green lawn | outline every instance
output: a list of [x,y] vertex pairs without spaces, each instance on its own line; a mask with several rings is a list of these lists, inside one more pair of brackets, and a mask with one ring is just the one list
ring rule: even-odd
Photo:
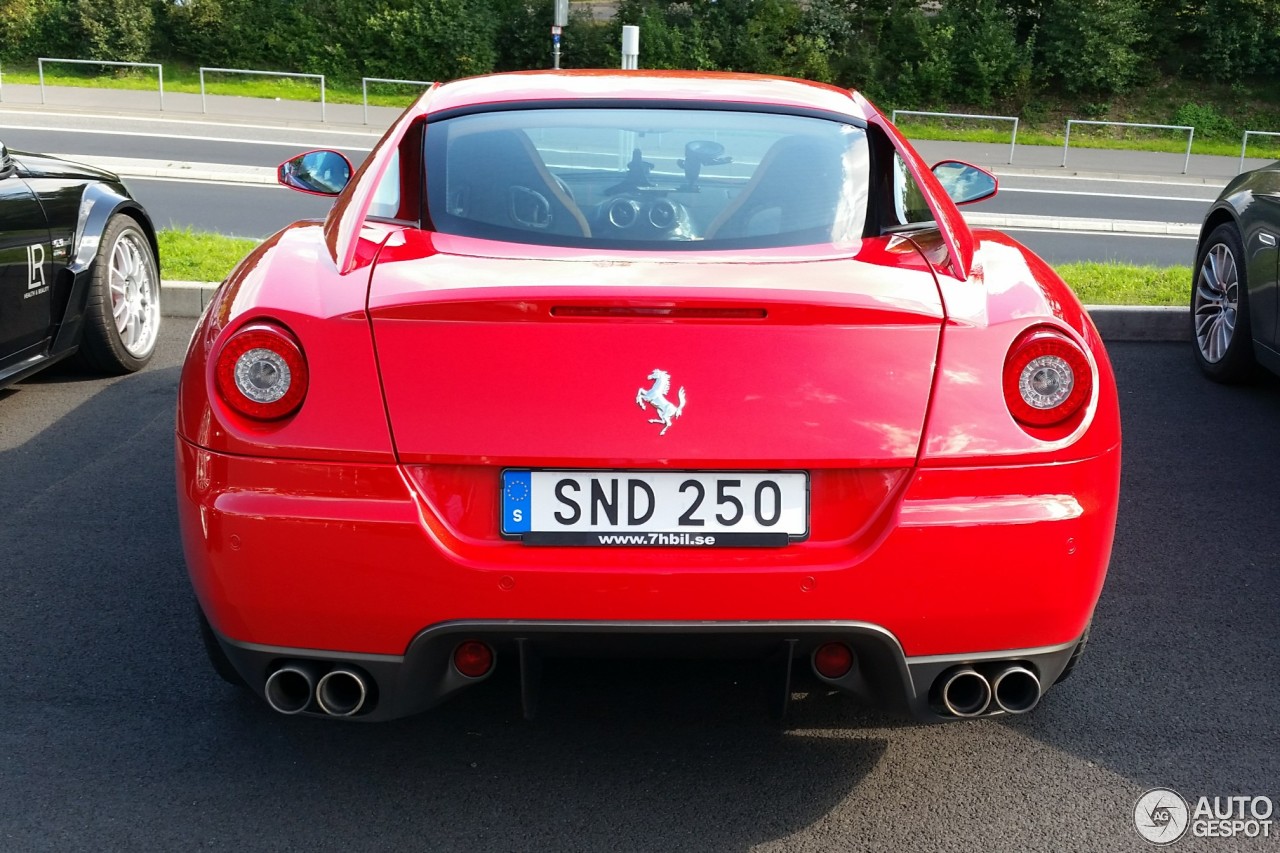
[[1089,262],[1059,264],[1055,269],[1083,302],[1089,304],[1181,306],[1189,304],[1191,284],[1191,267],[1161,267]]
[[[1156,267],[1101,263],[1070,263],[1055,268],[1085,304],[1152,305],[1185,305],[1189,300],[1191,273],[1190,267]],[[257,245],[258,241],[184,230],[166,230],[159,233],[163,277],[168,280],[203,281],[221,281],[241,258]]]
[[[1182,154],[1186,152],[1187,133],[1183,131],[1161,131],[1137,129],[1109,128],[1096,129],[1092,126],[1075,126],[1072,131],[1070,149],[1085,148],[1163,152]],[[1012,122],[1005,122],[1003,128],[961,127],[958,122],[931,122],[912,117],[897,124],[904,135],[913,140],[933,140],[1007,144],[1011,142]],[[1057,133],[1019,127],[1017,145],[1064,147],[1065,123]],[[1191,153],[1198,154],[1240,157],[1242,140],[1228,141],[1194,138]],[[1246,153],[1249,158],[1280,159],[1280,140],[1273,137],[1251,137]]]
[[[253,76],[205,72],[206,94],[320,102],[319,80],[306,78]],[[101,73],[92,66],[46,63],[44,77],[46,86],[60,86],[158,91],[155,69],[124,69],[116,73]],[[424,88],[416,85],[368,83],[369,104],[380,106],[403,107],[412,102]],[[164,63],[164,88],[166,92],[200,93],[199,68]],[[328,103],[362,104],[361,81],[343,81],[326,78],[325,98]],[[38,85],[39,77],[35,66],[6,65],[3,74],[4,83]]]
[[165,280],[196,281],[221,281],[238,261],[258,244],[257,240],[229,237],[209,233],[173,229],[160,231],[158,235],[162,275]]

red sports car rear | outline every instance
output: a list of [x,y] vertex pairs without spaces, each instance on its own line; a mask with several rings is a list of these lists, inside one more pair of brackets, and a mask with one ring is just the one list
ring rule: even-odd
[[1108,562],[1117,503],[1120,433],[1113,378],[1098,335],[1072,294],[1043,262],[1001,234],[969,231],[954,206],[995,192],[993,177],[959,162],[928,169],[884,118],[858,95],[814,84],[742,75],[569,72],[482,77],[434,88],[404,114],[349,182],[339,154],[313,151],[281,166],[282,182],[310,192],[342,192],[325,222],[295,224],[254,251],[223,285],[197,328],[182,376],[177,427],[178,491],[186,554],[214,666],[282,711],[378,720],[414,713],[510,666],[531,709],[540,658],[557,655],[734,656],[767,660],[780,676],[777,708],[784,708],[797,675],[927,720],[1029,711],[1080,655]]

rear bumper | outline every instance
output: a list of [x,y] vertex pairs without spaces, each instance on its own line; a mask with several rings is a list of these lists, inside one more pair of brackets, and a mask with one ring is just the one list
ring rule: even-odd
[[315,659],[363,666],[380,684],[377,717],[401,715],[428,707],[468,683],[447,664],[453,647],[466,632],[492,644],[503,661],[520,660],[518,640],[541,653],[612,647],[619,655],[650,654],[654,643],[688,647],[805,661],[820,642],[842,639],[865,662],[860,682],[834,685],[865,697],[927,717],[928,688],[937,673],[960,662],[1018,659],[1034,662],[1046,687],[1057,676],[1092,615],[1109,561],[1117,503],[1119,450],[1079,462],[972,469],[909,470],[876,520],[846,541],[803,543],[783,549],[724,549],[716,553],[655,549],[528,548],[517,543],[466,537],[450,526],[448,513],[498,514],[483,497],[461,490],[433,503],[422,499],[405,469],[389,464],[326,463],[231,456],[208,451],[177,439],[178,509],[188,570],[203,610],[232,660],[255,690],[279,661]]
[[[369,701],[350,720],[375,722],[421,713],[508,666],[519,675],[520,702],[527,717],[536,712],[541,664],[546,657],[706,658],[760,661],[770,681],[769,701],[774,714],[784,714],[797,678],[813,678],[870,706],[929,722],[957,719],[946,710],[939,694],[941,675],[969,665],[989,678],[1010,665],[1021,665],[1033,671],[1046,690],[1066,667],[1076,641],[1055,647],[913,658],[906,657],[895,637],[879,626],[863,623],[647,623],[460,621],[432,626],[417,635],[402,656],[357,654],[243,644],[217,637],[228,657],[249,686],[261,696],[267,677],[283,666],[312,666],[316,679],[338,667],[359,673],[369,684]],[[494,668],[478,679],[465,676],[451,663],[454,650],[464,641],[481,641],[494,650]],[[842,678],[825,678],[812,668],[813,655],[820,646],[832,642],[845,644],[854,652],[854,666]],[[310,703],[303,714],[324,716],[317,702]],[[1003,714],[993,700],[981,716]]]

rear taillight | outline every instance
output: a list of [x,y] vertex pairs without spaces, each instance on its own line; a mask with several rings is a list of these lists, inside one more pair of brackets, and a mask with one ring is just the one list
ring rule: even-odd
[[264,323],[257,323],[245,327],[234,334],[223,347],[216,360],[216,383],[223,400],[241,415],[260,420],[274,420],[290,415],[299,408],[306,393],[308,382],[308,370],[301,348],[292,336],[282,328]]
[[1003,376],[1003,387],[1006,403],[1015,420],[1028,427],[1048,427],[1061,424],[1077,413],[1091,397],[1093,382],[1091,365],[1082,348],[1064,334],[1052,329],[1041,327],[1023,334],[1012,346],[1006,359]]

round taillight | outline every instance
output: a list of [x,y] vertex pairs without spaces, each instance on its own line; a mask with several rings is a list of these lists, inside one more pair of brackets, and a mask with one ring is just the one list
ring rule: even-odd
[[1091,366],[1083,350],[1061,332],[1041,327],[1026,333],[1015,342],[1006,359],[1003,376],[1004,396],[1010,412],[1018,422],[1030,427],[1047,427],[1062,423],[1076,413],[1091,398],[1093,381]]
[[493,666],[494,655],[490,647],[485,643],[478,641],[465,641],[456,647],[453,656],[454,667],[463,675],[472,678],[478,678],[487,674]]
[[852,650],[845,643],[832,642],[821,645],[814,653],[813,664],[816,671],[825,678],[836,679],[843,677],[851,670],[854,662],[854,656]]
[[241,414],[257,420],[274,420],[290,415],[299,408],[306,393],[308,382],[308,369],[301,348],[289,333],[278,327],[267,324],[252,324],[235,333],[223,347],[216,360],[216,380],[219,392],[227,404]]

